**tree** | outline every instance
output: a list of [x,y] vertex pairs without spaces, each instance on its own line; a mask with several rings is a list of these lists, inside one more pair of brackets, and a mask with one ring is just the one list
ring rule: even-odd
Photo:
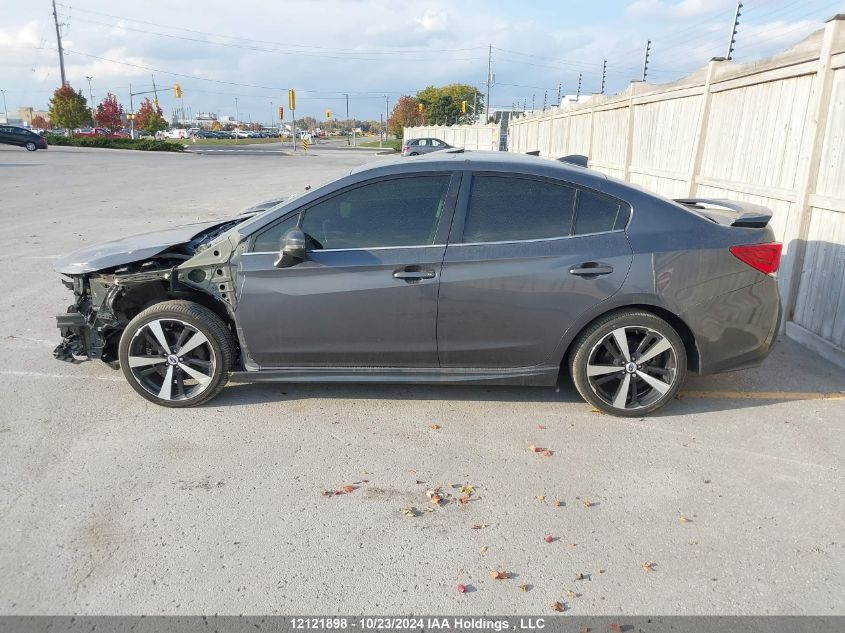
[[118,103],[115,95],[109,93],[97,107],[94,119],[97,125],[107,129],[113,133],[122,128],[122,118],[124,113],[123,106]]
[[35,129],[45,130],[50,128],[50,124],[42,115],[37,115],[32,118],[31,127]]
[[211,127],[212,131],[220,131],[222,128],[220,122],[215,120],[214,122],[213,120]]
[[91,114],[86,101],[81,91],[75,91],[68,83],[56,90],[49,102],[49,117],[54,126],[65,128],[71,130],[91,123]]
[[419,101],[414,97],[403,95],[398,100],[392,111],[388,120],[388,128],[390,132],[398,138],[403,138],[403,128],[418,125],[424,123],[423,117],[419,113]]
[[[430,86],[417,93],[417,99],[424,104],[426,121],[434,125],[449,125],[457,123],[468,123],[476,121],[478,117],[476,113],[482,113],[484,109],[484,98],[482,94],[476,87],[465,84],[449,84],[441,87]],[[466,113],[461,111],[462,101],[466,101]],[[475,107],[475,114],[473,110],[473,103]]]
[[135,117],[135,127],[147,134],[152,135],[167,128],[167,123],[163,117],[162,109],[153,103],[146,97],[141,104]]

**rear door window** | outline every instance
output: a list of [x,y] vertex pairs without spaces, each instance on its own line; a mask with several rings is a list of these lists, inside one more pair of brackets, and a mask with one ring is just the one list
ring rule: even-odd
[[576,195],[576,191],[573,187],[532,178],[494,175],[477,175],[473,177],[468,209],[462,239],[463,243],[514,241],[561,237],[571,235]]

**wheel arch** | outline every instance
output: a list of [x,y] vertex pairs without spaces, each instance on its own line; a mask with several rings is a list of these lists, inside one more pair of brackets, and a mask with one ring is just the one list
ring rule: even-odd
[[137,315],[153,305],[172,300],[190,301],[209,309],[219,317],[229,329],[235,344],[235,364],[240,365],[240,342],[234,317],[226,304],[217,298],[200,290],[183,286],[173,291],[166,282],[159,280],[129,285],[115,299],[113,305],[114,311],[123,315],[124,321],[119,328],[112,331],[107,341],[107,346],[114,346],[115,351],[121,335],[129,321]]
[[683,342],[687,357],[687,367],[689,371],[699,372],[700,366],[700,355],[694,334],[686,322],[676,314],[664,306],[641,297],[631,302],[615,301],[610,305],[603,303],[595,309],[581,316],[577,323],[568,329],[559,347],[558,358],[561,372],[567,372],[566,365],[573,350],[572,346],[579,334],[596,321],[612,313],[627,310],[642,310],[650,313],[664,320],[674,328]]

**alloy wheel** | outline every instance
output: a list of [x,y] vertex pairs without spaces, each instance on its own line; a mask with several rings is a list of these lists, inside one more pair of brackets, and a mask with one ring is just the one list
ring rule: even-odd
[[143,389],[152,395],[163,400],[188,400],[196,398],[206,390],[211,383],[215,372],[217,361],[209,338],[195,327],[179,319],[163,318],[144,323],[135,333],[129,345],[128,363],[132,376]]
[[613,330],[602,338],[590,351],[586,371],[588,384],[595,395],[608,405],[616,409],[633,410],[650,406],[662,398],[673,386],[678,379],[678,362],[676,350],[667,338],[653,329],[642,326],[623,326]]

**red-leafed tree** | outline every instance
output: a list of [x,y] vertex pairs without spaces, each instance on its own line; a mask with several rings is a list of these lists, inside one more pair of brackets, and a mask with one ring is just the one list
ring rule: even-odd
[[44,130],[49,129],[50,126],[48,121],[42,115],[37,115],[33,117],[30,125],[34,129]]
[[122,128],[123,105],[119,104],[115,95],[109,93],[97,107],[94,119],[97,125],[107,129],[113,133]]
[[147,97],[141,104],[135,116],[135,129],[139,129],[147,134],[154,134],[167,128],[167,123],[163,117],[163,113],[160,107],[154,104]]
[[408,127],[424,123],[423,118],[419,112],[419,100],[414,97],[403,95],[398,100],[392,111],[388,120],[388,130],[398,138],[402,137],[404,127]]

